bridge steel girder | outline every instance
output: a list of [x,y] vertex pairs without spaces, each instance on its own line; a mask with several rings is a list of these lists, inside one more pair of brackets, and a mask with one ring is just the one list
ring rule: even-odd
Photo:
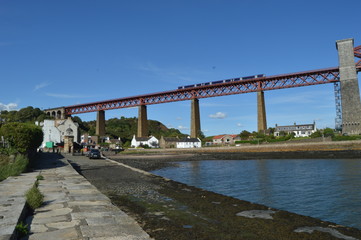
[[[101,110],[108,110],[155,104],[189,100],[194,99],[213,97],[238,94],[271,90],[306,86],[330,83],[339,82],[339,67],[332,67],[334,68],[329,68],[303,72],[270,76],[266,77],[212,85],[181,89],[136,96],[102,101],[76,105],[69,106],[65,107],[65,114],[69,115],[100,111]],[[357,72],[361,71],[361,45],[354,48],[354,56],[359,59],[356,65],[356,70]]]
[[355,66],[356,64],[357,71],[360,71],[361,67],[361,45],[354,48],[354,56],[358,58],[360,59],[356,62]]
[[339,70],[336,66],[335,68],[330,68],[311,71],[288,74],[278,75],[273,76],[219,84],[168,91],[150,94],[110,100],[76,105],[65,107],[66,114],[70,115],[104,110],[108,110],[155,104],[182,101],[194,99],[205,98],[238,94],[271,90],[297,87],[331,83],[339,81]]

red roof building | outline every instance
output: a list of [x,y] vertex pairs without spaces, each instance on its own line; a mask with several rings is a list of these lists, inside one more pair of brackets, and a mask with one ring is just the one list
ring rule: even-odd
[[237,141],[241,140],[240,136],[236,134],[225,134],[221,135],[218,135],[213,137],[213,144],[218,145],[231,145],[235,144],[235,141]]

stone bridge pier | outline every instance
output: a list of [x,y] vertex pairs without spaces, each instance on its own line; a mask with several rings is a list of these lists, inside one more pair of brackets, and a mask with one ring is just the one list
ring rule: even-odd
[[264,93],[263,91],[259,91],[258,93],[257,91],[257,116],[258,128],[258,132],[260,132],[265,133],[267,129],[266,112],[265,104]]
[[340,82],[341,92],[342,118],[342,133],[349,135],[356,135],[361,134],[361,107],[359,87],[354,57],[354,43],[353,39],[345,39],[343,40],[336,41],[336,47],[338,51],[339,61]]
[[65,114],[65,108],[63,107],[59,107],[61,108],[57,108],[47,109],[43,111],[47,114],[47,115],[52,117],[56,120],[65,119],[69,116]]
[[140,105],[138,108],[138,124],[137,133],[137,137],[148,137],[148,127],[147,110],[147,106],[145,105]]
[[191,100],[191,132],[190,136],[191,138],[195,138],[199,137],[201,132],[200,115],[199,104],[199,100],[195,98]]

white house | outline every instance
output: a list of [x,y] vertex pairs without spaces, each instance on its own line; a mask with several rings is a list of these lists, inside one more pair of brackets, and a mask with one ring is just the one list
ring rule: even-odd
[[239,135],[235,134],[225,134],[221,135],[218,135],[213,137],[213,144],[218,145],[230,145],[235,144],[235,141],[240,141],[241,139]]
[[39,124],[38,125],[42,127],[42,130],[44,134],[43,141],[41,147],[46,147],[46,144],[49,143],[55,144],[60,143],[64,141],[64,136],[74,136],[74,140],[75,142],[79,142],[79,138],[80,136],[78,128],[79,127],[78,123],[74,122],[73,122],[71,118],[67,118],[69,119],[57,120],[45,120]]
[[201,140],[199,138],[195,138],[185,137],[187,138],[180,139],[176,144],[177,148],[200,148],[201,146]]
[[155,148],[159,146],[159,142],[158,139],[153,136],[147,137],[137,137],[134,135],[133,134],[133,138],[131,142],[131,146],[134,147],[144,146],[146,145],[152,148]]
[[287,134],[294,133],[295,135],[295,137],[308,137],[313,133],[317,131],[316,124],[314,121],[313,124],[306,124],[296,125],[296,123],[293,124],[295,125],[281,126],[276,125],[274,133],[274,136],[280,136],[280,133],[283,132]]
[[55,124],[58,129],[60,130],[62,138],[63,141],[64,137],[65,136],[74,136],[74,141],[79,143],[80,141],[79,124],[75,122],[74,123],[70,116],[67,119],[63,120],[55,120]]
[[56,143],[60,143],[61,141],[61,133],[59,129],[55,126],[54,120],[44,120],[44,122],[40,123],[41,128],[42,126],[43,136],[43,141],[41,145],[42,148],[46,147],[46,143],[48,142],[53,144]]

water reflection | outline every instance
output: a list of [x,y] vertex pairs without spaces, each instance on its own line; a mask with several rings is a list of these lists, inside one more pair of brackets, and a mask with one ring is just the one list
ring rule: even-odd
[[358,215],[361,211],[361,160],[335,160],[320,159],[316,160],[248,160],[244,161],[230,160],[216,161],[180,162],[179,167],[158,170],[153,173],[178,181],[205,189],[241,199],[262,204],[276,208],[314,217],[344,225],[361,228],[361,219]]
[[274,201],[272,193],[273,189],[273,186],[271,180],[270,172],[269,172],[267,164],[270,161],[263,160],[260,160],[256,161],[256,169],[255,174],[257,175],[258,179],[258,189],[260,190],[260,194],[259,199],[254,202],[267,202],[267,205],[273,205]]

